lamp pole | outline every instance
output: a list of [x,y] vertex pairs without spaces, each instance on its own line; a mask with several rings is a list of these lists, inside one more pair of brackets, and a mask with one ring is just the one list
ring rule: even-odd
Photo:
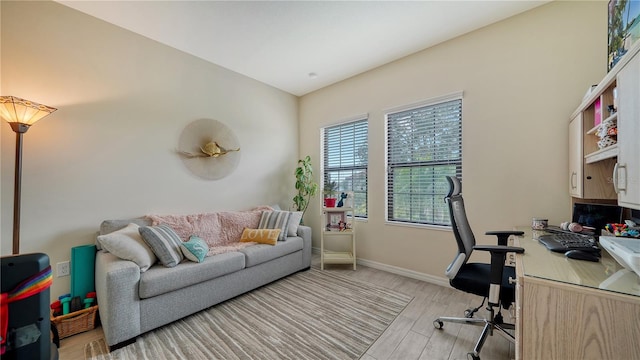
[[0,96],[0,117],[8,122],[12,129],[16,134],[15,163],[14,194],[13,235],[13,254],[19,254],[20,240],[20,219],[21,187],[22,161],[22,147],[23,135],[34,123],[58,109],[13,96]]
[[23,135],[29,128],[29,126],[21,123],[10,123],[11,127],[16,133],[15,164],[14,191],[14,201],[13,224],[13,254],[19,254],[20,238],[20,221],[21,187],[22,159],[22,149]]

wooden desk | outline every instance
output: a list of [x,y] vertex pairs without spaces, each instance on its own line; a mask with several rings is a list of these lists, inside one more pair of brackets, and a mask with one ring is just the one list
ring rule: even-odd
[[640,359],[640,277],[624,269],[603,250],[603,257],[600,262],[592,262],[568,259],[563,254],[550,252],[535,239],[544,233],[522,227],[517,229],[525,231],[525,235],[514,239],[513,244],[525,248],[525,253],[516,256],[516,359],[532,360],[537,359],[547,359],[569,360],[573,359],[622,360]]

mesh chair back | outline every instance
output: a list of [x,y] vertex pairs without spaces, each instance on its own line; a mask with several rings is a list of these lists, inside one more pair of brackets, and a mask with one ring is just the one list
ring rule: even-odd
[[467,254],[463,263],[466,263],[476,243],[475,238],[466,216],[463,198],[461,194],[461,181],[456,177],[449,176],[447,177],[450,187],[449,193],[445,199],[449,206],[450,218],[454,235],[456,239],[458,247],[458,252]]

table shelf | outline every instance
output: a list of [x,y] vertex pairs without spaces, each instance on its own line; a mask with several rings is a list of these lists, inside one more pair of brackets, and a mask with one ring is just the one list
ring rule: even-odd
[[[354,209],[350,207],[322,207],[322,220],[323,228],[321,232],[321,270],[324,270],[325,264],[353,264],[353,270],[356,270],[356,236]],[[339,247],[344,251],[336,251],[328,249],[327,247]],[[353,197],[353,192],[347,195]]]

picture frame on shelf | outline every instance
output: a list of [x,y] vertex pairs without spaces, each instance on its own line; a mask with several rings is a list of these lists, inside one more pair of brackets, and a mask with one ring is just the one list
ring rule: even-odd
[[632,47],[634,43],[640,39],[640,0],[621,1],[617,0],[610,0],[608,6],[608,61],[607,72],[611,70],[622,56]]
[[340,225],[341,223],[345,223],[345,216],[344,212],[327,212],[327,227],[326,227],[328,231],[339,231],[340,229]]
[[327,214],[327,222],[326,231],[343,231],[349,228],[343,211],[328,211]]

